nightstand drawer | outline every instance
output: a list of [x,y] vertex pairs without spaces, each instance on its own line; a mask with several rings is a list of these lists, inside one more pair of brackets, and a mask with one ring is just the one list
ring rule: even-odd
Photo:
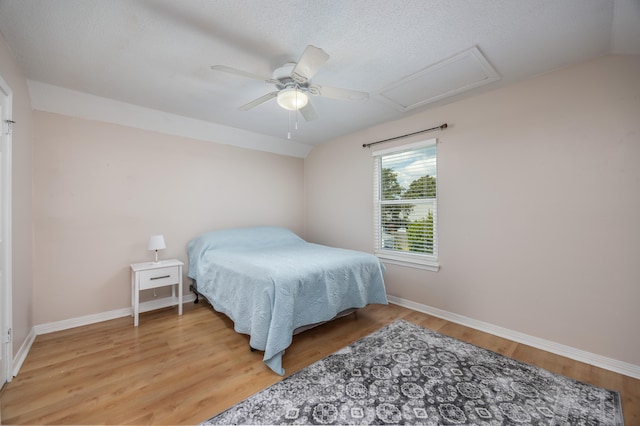
[[178,274],[178,267],[172,266],[170,267],[158,268],[151,270],[141,271],[139,272],[140,286],[140,290],[159,287],[178,283],[179,279]]

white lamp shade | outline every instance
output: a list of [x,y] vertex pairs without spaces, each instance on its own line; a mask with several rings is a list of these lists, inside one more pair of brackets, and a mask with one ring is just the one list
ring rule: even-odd
[[307,105],[308,101],[308,96],[303,92],[294,88],[287,88],[278,92],[277,99],[277,103],[283,108],[291,111],[295,111],[300,109]]
[[148,250],[158,250],[165,249],[166,245],[165,240],[163,235],[152,235],[149,240],[148,246]]

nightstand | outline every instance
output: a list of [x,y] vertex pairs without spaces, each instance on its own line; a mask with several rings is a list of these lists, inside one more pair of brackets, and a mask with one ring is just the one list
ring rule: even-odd
[[178,288],[177,302],[179,315],[182,315],[182,270],[184,263],[176,259],[159,261],[158,263],[150,262],[131,264],[131,294],[132,308],[134,319],[134,326],[138,326],[139,320],[139,295],[141,290],[151,289],[171,285],[172,287],[172,298],[176,300],[176,285]]

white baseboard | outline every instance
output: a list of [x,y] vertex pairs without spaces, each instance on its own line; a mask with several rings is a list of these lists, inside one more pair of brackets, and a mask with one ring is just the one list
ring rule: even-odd
[[[36,335],[45,334],[91,324],[128,316],[132,316],[132,309],[128,307],[116,310],[95,314],[34,326]],[[175,305],[177,302],[177,298],[168,297],[166,298],[158,299],[140,303],[140,312],[145,312]],[[191,293],[183,296],[183,303],[187,303],[195,300],[195,295]]]
[[[17,375],[35,339],[39,335],[59,331],[124,317],[133,315],[131,307],[127,307],[111,311],[49,323],[34,326],[25,341],[20,348],[13,361],[13,376]],[[140,303],[140,312],[145,312],[166,307],[172,306],[177,304],[177,298],[168,297]],[[194,301],[196,296],[191,293],[183,295],[183,304]]]
[[18,351],[16,355],[13,360],[13,369],[12,373],[14,377],[17,375],[29,352],[31,347],[35,340],[36,334],[33,327],[30,332]]
[[421,304],[408,300],[388,295],[388,302],[437,317],[481,331],[553,353],[631,377],[640,379],[640,366],[628,363],[592,353],[508,329],[426,305]]

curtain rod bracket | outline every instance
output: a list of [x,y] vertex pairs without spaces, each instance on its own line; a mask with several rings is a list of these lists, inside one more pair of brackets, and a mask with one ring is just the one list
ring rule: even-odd
[[443,130],[447,128],[449,124],[446,123],[442,124],[442,125],[423,130],[403,135],[374,142],[365,144],[362,145],[363,149],[371,146],[377,144],[390,141],[407,137],[422,133],[438,130]]

